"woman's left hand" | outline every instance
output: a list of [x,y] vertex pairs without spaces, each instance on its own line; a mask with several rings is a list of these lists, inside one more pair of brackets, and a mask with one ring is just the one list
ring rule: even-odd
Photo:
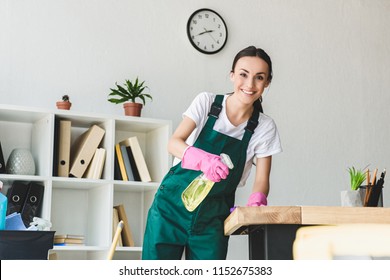
[[246,205],[247,206],[267,206],[267,199],[266,195],[261,192],[255,192],[251,194]]

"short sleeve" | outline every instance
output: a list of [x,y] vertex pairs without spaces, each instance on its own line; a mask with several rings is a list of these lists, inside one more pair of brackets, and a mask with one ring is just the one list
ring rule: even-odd
[[212,103],[215,98],[215,95],[210,93],[204,92],[199,94],[194,98],[194,99],[186,111],[183,113],[183,117],[186,116],[190,118],[195,122],[197,127],[203,127],[204,124],[207,118],[208,113]]

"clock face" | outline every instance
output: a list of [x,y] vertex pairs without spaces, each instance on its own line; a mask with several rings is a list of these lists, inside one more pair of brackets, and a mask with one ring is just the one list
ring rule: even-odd
[[225,45],[227,41],[228,34],[226,25],[223,19],[219,14],[212,10],[208,9],[199,9],[192,14],[189,19],[187,25],[187,34],[190,41],[193,46],[199,51],[206,54],[214,54],[220,51]]

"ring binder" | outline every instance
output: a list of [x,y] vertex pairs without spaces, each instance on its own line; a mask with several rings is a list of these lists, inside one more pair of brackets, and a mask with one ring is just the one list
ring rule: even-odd
[[5,172],[6,174],[6,167],[5,163],[2,149],[1,142],[0,143],[0,173],[4,174]]
[[40,185],[35,182],[30,182],[29,187],[29,188],[26,199],[21,212],[22,219],[26,227],[29,227],[31,222],[32,222],[34,217],[36,217],[40,216],[40,212],[43,198],[44,190],[44,186]]
[[8,203],[7,208],[7,215],[11,214],[15,212],[20,213],[24,204],[25,200],[26,199],[29,187],[25,184],[20,181],[14,181],[11,187],[11,188],[8,189],[7,194]]
[[92,159],[95,152],[103,138],[105,133],[105,130],[97,125],[92,125],[89,129],[80,136],[76,141],[75,146],[71,152],[73,154],[73,158],[69,174],[74,177],[81,178],[85,172]]

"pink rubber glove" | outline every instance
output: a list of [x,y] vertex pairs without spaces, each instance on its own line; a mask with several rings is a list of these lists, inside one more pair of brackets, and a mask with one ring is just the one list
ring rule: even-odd
[[248,202],[246,206],[267,206],[267,198],[263,193],[259,192],[255,192],[251,194],[248,200]]
[[186,150],[182,158],[181,165],[184,168],[194,170],[199,170],[203,172],[208,179],[214,182],[219,182],[223,179],[226,179],[229,173],[229,169],[226,165],[221,162],[221,157],[204,151],[198,148],[190,146]]

